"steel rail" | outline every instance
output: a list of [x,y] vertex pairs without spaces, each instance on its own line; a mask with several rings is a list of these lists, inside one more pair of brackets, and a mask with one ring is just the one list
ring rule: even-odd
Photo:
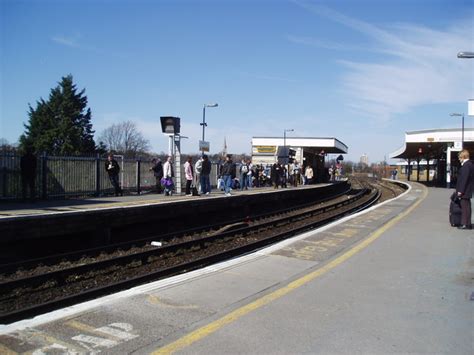
[[[191,270],[221,260],[238,255],[245,252],[257,249],[263,246],[326,223],[372,204],[380,197],[380,190],[365,201],[353,208],[339,212],[326,219],[302,226],[293,229],[252,243],[216,254],[157,271],[153,273],[136,277],[104,286],[84,291],[80,293],[40,304],[6,313],[0,315],[0,321],[9,322],[20,319],[49,310],[61,307],[126,288],[147,281],[170,276],[185,270]],[[221,239],[229,238],[238,234],[245,234],[256,228],[262,229],[286,220],[296,219],[296,216],[290,216],[276,221],[270,221],[252,226],[230,231],[196,240],[172,245],[156,250],[147,251],[140,255],[124,256],[121,262],[128,263],[133,257],[136,261],[139,256],[142,263],[151,255],[170,253],[179,249],[184,250]],[[57,284],[65,282],[68,276],[67,270],[59,270],[45,275],[38,275],[34,277],[14,280],[0,284],[1,289],[19,287],[27,281],[29,286],[40,280],[58,277]],[[348,200],[329,206],[301,213],[305,215],[315,215],[329,211],[335,211],[339,208],[350,204],[364,196],[368,192],[364,191]],[[71,271],[78,273],[78,269],[85,272],[97,269],[97,265],[117,265],[117,260],[112,259],[91,265],[84,265],[69,271],[69,276]]]
[[[136,239],[130,241],[111,244],[108,245],[52,255],[46,257],[30,259],[12,263],[0,264],[0,274],[9,274],[14,272],[19,269],[32,269],[40,265],[52,265],[57,264],[62,260],[79,260],[85,256],[92,257],[104,253],[111,253],[118,250],[125,250],[145,245],[152,241],[167,241],[185,235],[190,235],[202,233],[214,229],[218,229],[230,224],[241,222],[243,218],[238,218],[219,223],[212,224],[201,227],[197,227],[169,233],[157,236],[152,236],[144,238]],[[328,197],[302,204],[290,206],[290,207],[265,213],[248,216],[252,220],[257,220],[265,218],[270,218],[275,215],[287,213],[301,209],[310,207],[316,204],[325,202],[336,199],[352,191],[349,184],[348,188],[340,193]]]

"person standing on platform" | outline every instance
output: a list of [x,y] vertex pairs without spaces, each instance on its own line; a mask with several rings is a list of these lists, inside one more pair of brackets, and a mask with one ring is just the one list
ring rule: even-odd
[[203,156],[201,156],[197,161],[195,164],[194,168],[195,184],[196,189],[201,193],[204,193],[201,184],[201,178],[202,168]]
[[221,168],[221,175],[223,179],[224,183],[224,192],[226,196],[231,196],[230,189],[231,191],[232,182],[236,175],[236,168],[231,158],[231,155],[228,154],[224,163]]
[[167,161],[164,163],[163,168],[163,174],[162,185],[164,186],[165,196],[171,196],[172,194],[174,183],[173,184],[174,170],[172,164],[172,157],[168,155]]
[[191,190],[191,186],[194,179],[193,166],[191,157],[189,157],[184,165],[185,175],[186,181],[185,192],[186,196],[192,196]]
[[36,194],[35,191],[35,186],[37,163],[37,157],[33,153],[32,147],[27,147],[25,154],[21,157],[20,162],[21,175],[22,187],[22,197],[25,202],[27,198],[27,189],[29,189],[30,200],[33,202],[35,199]]
[[295,160],[293,165],[292,174],[293,179],[292,182],[294,187],[297,187],[300,180],[300,167],[297,161]]
[[459,174],[456,186],[457,195],[460,199],[461,209],[461,224],[457,229],[472,230],[471,217],[471,212],[472,214],[471,205],[471,200],[473,192],[474,186],[474,166],[473,162],[469,160],[470,156],[468,150],[462,150],[458,156],[461,163],[461,169],[459,170]]
[[162,190],[161,180],[163,177],[163,165],[160,159],[155,157],[152,161],[153,165],[150,169],[150,171],[153,171],[154,176],[156,180],[156,192],[161,195],[163,188]]
[[210,176],[211,170],[212,167],[207,155],[203,155],[202,160],[201,176],[200,178],[201,190],[202,194],[204,194],[209,195],[211,191]]
[[279,162],[277,162],[273,164],[271,168],[271,180],[274,187],[274,189],[278,189],[278,188],[281,183],[282,172],[282,168]]
[[253,187],[253,177],[254,167],[251,160],[249,158],[247,161],[248,170],[247,177],[247,183],[248,189],[252,189]]
[[115,196],[123,196],[123,190],[122,190],[120,185],[119,178],[120,167],[117,161],[114,159],[113,154],[108,154],[108,157],[106,162],[105,163],[105,169],[107,172],[111,183],[114,188],[115,192]]
[[331,165],[328,171],[330,178],[330,182],[336,181],[335,180],[335,169],[333,165]]
[[305,177],[306,185],[312,184],[314,176],[314,173],[311,165],[308,165],[305,170],[305,174],[304,172]]
[[246,162],[245,159],[242,159],[242,162],[240,168],[240,189],[243,190],[245,189],[246,191],[248,188],[248,177],[249,167]]

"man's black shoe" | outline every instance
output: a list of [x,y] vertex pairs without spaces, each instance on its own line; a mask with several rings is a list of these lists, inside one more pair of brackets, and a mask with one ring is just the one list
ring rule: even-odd
[[471,230],[472,228],[472,226],[462,225],[458,227],[457,228],[457,229],[466,230]]

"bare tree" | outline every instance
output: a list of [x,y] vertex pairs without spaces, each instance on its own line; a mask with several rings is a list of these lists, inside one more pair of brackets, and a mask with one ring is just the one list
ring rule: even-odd
[[125,122],[114,124],[101,132],[98,140],[106,146],[108,150],[123,154],[127,156],[133,156],[138,154],[136,153],[146,153],[150,148],[150,143],[137,128],[135,123],[131,121],[125,121]]

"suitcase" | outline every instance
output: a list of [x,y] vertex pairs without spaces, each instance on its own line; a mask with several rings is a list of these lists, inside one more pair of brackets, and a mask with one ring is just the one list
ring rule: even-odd
[[461,225],[461,208],[459,200],[453,200],[455,201],[451,201],[449,211],[449,219],[451,226],[455,227]]

